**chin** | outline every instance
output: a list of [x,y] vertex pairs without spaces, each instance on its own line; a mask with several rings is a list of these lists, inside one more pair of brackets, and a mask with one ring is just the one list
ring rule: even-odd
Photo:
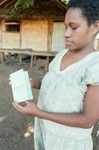
[[75,49],[73,45],[74,44],[69,43],[67,44],[66,42],[66,48],[70,49],[72,49],[70,50]]
[[76,51],[74,52],[81,50],[79,48],[67,45],[66,44],[66,48],[70,50],[71,51]]
[[77,50],[73,47],[69,45],[66,45],[66,48],[72,51],[73,51]]

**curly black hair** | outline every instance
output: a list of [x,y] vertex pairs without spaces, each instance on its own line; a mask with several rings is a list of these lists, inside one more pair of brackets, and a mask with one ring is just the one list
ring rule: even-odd
[[86,19],[88,23],[89,26],[90,24],[94,23],[99,20],[99,0],[69,0],[69,2],[67,6],[67,11],[71,8],[77,8],[81,9],[82,13],[82,14]]

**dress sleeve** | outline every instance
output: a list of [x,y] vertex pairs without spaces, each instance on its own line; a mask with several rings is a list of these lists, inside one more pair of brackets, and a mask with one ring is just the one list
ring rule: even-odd
[[[87,71],[86,71],[86,77],[85,77],[85,81],[88,86],[90,83],[91,85],[99,85],[99,60],[93,64],[91,65],[90,65],[90,67],[88,67]],[[99,58],[98,58],[99,59]]]

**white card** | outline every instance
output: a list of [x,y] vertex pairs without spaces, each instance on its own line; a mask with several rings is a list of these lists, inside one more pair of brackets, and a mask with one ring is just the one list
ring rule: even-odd
[[28,72],[27,71],[23,71],[23,69],[20,70],[11,74],[10,75],[11,84],[12,90],[14,101],[19,102],[17,103],[22,102],[28,100],[34,99],[33,98],[33,96],[29,80]]

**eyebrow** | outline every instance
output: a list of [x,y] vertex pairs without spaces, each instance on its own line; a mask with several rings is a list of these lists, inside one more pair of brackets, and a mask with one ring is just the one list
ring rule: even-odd
[[[74,22],[70,22],[69,25],[78,25],[78,23]],[[64,24],[65,25],[66,25],[65,21]]]

